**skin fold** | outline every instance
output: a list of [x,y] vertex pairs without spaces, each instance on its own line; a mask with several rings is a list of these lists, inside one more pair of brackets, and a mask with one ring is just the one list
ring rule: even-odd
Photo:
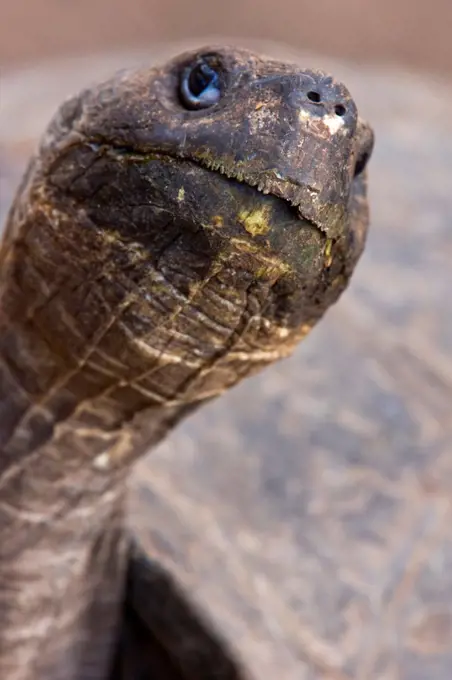
[[[206,662],[201,669],[175,651],[155,649],[154,613],[146,559],[124,528],[125,485],[132,464],[196,408],[291,352],[345,289],[364,247],[368,221],[365,168],[373,147],[372,131],[360,118],[347,88],[326,74],[259,57],[247,51],[210,47],[178,57],[162,67],[121,73],[65,102],[56,114],[31,161],[10,212],[0,252],[0,650],[0,675],[7,680],[72,680],[151,677],[157,656],[166,668],[155,677],[213,677]],[[224,660],[223,677],[240,677],[232,662]]]

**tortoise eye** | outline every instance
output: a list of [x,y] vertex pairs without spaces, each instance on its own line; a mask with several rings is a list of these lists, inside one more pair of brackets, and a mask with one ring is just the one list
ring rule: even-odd
[[362,173],[365,169],[370,158],[371,154],[369,150],[363,150],[358,156],[355,165],[354,173],[354,177],[356,177]]
[[218,102],[221,96],[220,83],[220,78],[218,72],[204,60],[198,60],[196,63],[184,69],[181,77],[180,88],[180,98],[183,105],[188,109],[198,109],[209,108]]
[[355,177],[359,176],[365,169],[369,160],[371,157],[374,145],[374,136],[373,132],[368,125],[360,121],[358,123],[357,153],[355,161],[354,176]]

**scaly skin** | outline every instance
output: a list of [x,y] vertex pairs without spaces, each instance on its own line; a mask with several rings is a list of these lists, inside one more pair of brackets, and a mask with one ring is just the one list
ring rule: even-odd
[[[356,107],[345,87],[324,74],[268,60],[240,50],[209,48],[180,57],[161,68],[121,74],[65,103],[54,118],[27,173],[11,211],[0,254],[0,676],[6,680],[106,679],[112,662],[119,627],[130,541],[123,528],[124,487],[131,465],[191,411],[276,360],[287,356],[344,290],[364,246],[368,217],[364,166],[372,146],[372,131],[357,118]],[[197,111],[186,110],[178,97],[180,72],[205,53],[221,75],[221,99],[213,107]],[[321,101],[309,99],[313,90]]]

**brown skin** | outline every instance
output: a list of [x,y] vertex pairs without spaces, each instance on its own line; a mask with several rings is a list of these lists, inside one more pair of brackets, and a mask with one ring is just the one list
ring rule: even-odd
[[[131,464],[164,436],[186,414],[276,360],[287,356],[346,287],[364,245],[368,219],[364,168],[373,145],[371,130],[357,118],[356,108],[347,90],[325,74],[263,59],[245,51],[209,48],[179,58],[161,68],[121,74],[65,103],[52,122],[29,168],[10,215],[0,255],[0,541],[0,671],[6,680],[107,678],[118,629],[130,541],[123,528],[124,486]],[[180,94],[181,78],[202,58],[218,74],[219,100],[207,109],[188,109]]]

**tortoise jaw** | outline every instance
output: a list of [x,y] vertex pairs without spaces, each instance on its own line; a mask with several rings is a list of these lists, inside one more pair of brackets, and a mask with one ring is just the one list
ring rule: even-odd
[[[310,186],[304,186],[295,179],[286,177],[275,168],[258,172],[250,172],[243,168],[240,163],[226,163],[222,160],[213,160],[200,154],[189,158],[181,154],[158,148],[152,151],[143,150],[124,146],[106,145],[106,153],[113,156],[117,159],[124,159],[141,162],[159,158],[169,158],[175,161],[190,161],[208,171],[217,173],[225,177],[247,185],[264,195],[271,195],[288,203],[291,207],[296,209],[301,220],[308,222],[326,235],[327,231],[321,220],[320,222],[305,214],[302,203],[299,197],[300,191],[307,191],[311,201],[315,201],[319,190]],[[103,145],[96,142],[90,142],[90,146],[98,152]]]
[[[334,239],[339,237],[346,230],[348,200],[343,203],[326,203],[322,200],[321,189],[307,182],[303,182],[288,173],[275,168],[253,172],[236,162],[227,163],[223,161],[196,157],[192,161],[209,170],[217,172],[230,179],[245,183],[265,195],[271,195],[287,203],[298,212],[300,219],[310,223],[328,237]],[[354,181],[350,186],[350,194],[354,188]]]
[[132,147],[99,144],[93,141],[90,145],[98,151],[103,147],[108,155],[112,155],[118,160],[145,162],[150,160],[168,158],[174,161],[189,161],[208,171],[217,173],[223,177],[243,183],[260,193],[271,196],[283,201],[296,211],[300,220],[309,223],[328,239],[336,240],[345,234],[349,226],[348,206],[360,183],[360,175],[353,179],[350,184],[350,193],[345,203],[322,203],[321,189],[303,182],[275,168],[262,171],[249,170],[249,164],[222,159],[216,160],[209,155],[201,153],[187,157],[181,153],[166,149],[143,150]]

